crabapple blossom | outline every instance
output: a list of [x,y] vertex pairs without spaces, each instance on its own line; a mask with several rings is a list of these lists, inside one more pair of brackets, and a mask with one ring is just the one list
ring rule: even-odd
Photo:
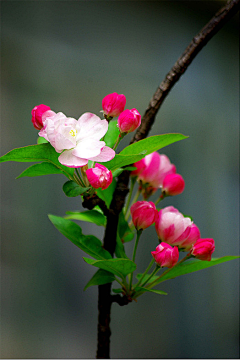
[[201,260],[207,261],[211,261],[211,256],[215,249],[215,245],[214,240],[210,238],[206,238],[202,239],[200,237],[193,246],[192,250],[191,251],[191,255],[192,255]]
[[170,268],[174,266],[175,266],[178,261],[179,257],[179,251],[177,247],[178,246],[175,246],[173,247],[166,243],[163,242],[157,246],[155,251],[152,251],[151,253],[157,264],[158,265],[161,267],[166,267]]
[[112,172],[109,170],[104,166],[100,164],[96,163],[94,168],[90,168],[86,170],[86,175],[89,182],[95,189],[100,188],[105,189],[112,183],[113,177]]
[[126,104],[126,99],[125,95],[114,92],[104,97],[102,101],[102,106],[104,114],[109,118],[111,118],[119,116],[122,111],[123,113],[124,108]]
[[188,236],[179,246],[183,251],[189,251],[196,242],[200,237],[200,231],[198,227],[193,223],[191,226],[190,232]]
[[145,184],[149,184],[152,188],[156,189],[162,187],[163,182],[164,178],[167,174],[171,174],[176,173],[176,167],[172,164],[167,156],[162,154],[161,155],[157,152],[153,152],[138,162],[134,163],[134,166],[138,168],[132,172],[132,176],[138,176],[138,180]]
[[88,162],[88,160],[94,161],[105,162],[110,160],[115,156],[115,152],[109,147],[105,146],[105,142],[100,140],[106,133],[108,129],[108,122],[105,120],[101,120],[97,115],[90,113],[85,113],[77,120],[73,118],[69,118],[60,112],[56,114],[52,111],[46,111],[42,117],[44,126],[38,134],[50,142],[57,152],[61,154],[58,159],[60,163],[66,166],[75,168],[85,166]]
[[127,133],[135,131],[140,125],[141,123],[141,116],[137,109],[134,108],[130,110],[128,109],[127,109],[120,114],[118,120],[118,126],[121,133]]
[[130,209],[131,214],[133,223],[136,229],[138,230],[142,229],[143,230],[154,224],[157,213],[156,207],[154,203],[152,202],[142,201],[138,201],[132,205]]
[[43,126],[42,115],[47,111],[52,109],[50,107],[43,104],[39,104],[41,105],[36,106],[33,108],[31,113],[32,115],[32,121],[33,125],[37,130],[41,130],[41,129]]
[[169,174],[164,177],[163,182],[162,189],[162,193],[169,196],[172,196],[180,194],[184,191],[185,183],[185,182],[182,176],[178,174]]
[[191,231],[191,228],[193,223],[190,218],[183,216],[177,209],[172,206],[169,206],[160,210],[156,218],[155,224],[155,228],[158,236],[160,240],[167,243],[171,245],[178,245],[180,248],[182,245],[187,239]]

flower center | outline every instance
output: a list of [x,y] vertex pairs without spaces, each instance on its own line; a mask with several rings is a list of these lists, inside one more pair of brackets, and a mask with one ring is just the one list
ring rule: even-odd
[[71,129],[69,133],[72,137],[76,137],[77,131],[78,130]]

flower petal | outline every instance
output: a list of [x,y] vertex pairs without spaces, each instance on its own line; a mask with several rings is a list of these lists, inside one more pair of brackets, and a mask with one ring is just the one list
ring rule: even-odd
[[89,160],[94,161],[104,162],[109,161],[115,157],[115,151],[109,147],[105,146],[104,146],[100,154],[94,157],[90,158],[89,159]]
[[92,113],[85,113],[78,119],[78,123],[76,127],[77,131],[77,141],[81,140],[82,139],[91,137],[91,138],[99,140],[105,135],[108,129],[108,123],[106,120],[102,120],[96,115]]
[[78,157],[88,159],[92,157],[94,157],[100,154],[101,150],[105,145],[105,142],[90,138],[86,138],[79,141],[73,151],[73,155],[77,156]]
[[61,164],[66,166],[69,167],[78,168],[76,167],[81,167],[87,164],[89,160],[77,157],[72,154],[73,150],[65,150],[59,157],[58,159]]

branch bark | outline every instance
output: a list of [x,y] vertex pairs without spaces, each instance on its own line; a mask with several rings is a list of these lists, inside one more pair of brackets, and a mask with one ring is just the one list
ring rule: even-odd
[[[155,120],[156,115],[167,95],[191,63],[196,56],[208,42],[224,25],[228,21],[239,11],[240,0],[229,0],[215,15],[193,39],[161,83],[154,94],[148,106],[142,119],[141,125],[130,142],[133,143],[146,138]],[[110,358],[110,314],[112,302],[116,302],[120,305],[126,305],[128,302],[111,294],[111,284],[99,285],[99,295],[98,308],[99,312],[98,321],[98,341],[97,358]],[[124,171],[119,177],[107,218],[107,224],[104,238],[103,247],[113,255],[116,247],[116,241],[118,221],[118,217],[124,205],[125,199],[128,192],[128,186],[130,171]]]

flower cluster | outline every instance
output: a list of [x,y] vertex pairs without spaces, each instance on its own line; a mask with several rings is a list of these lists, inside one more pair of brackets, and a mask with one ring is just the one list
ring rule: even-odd
[[[113,93],[104,97],[102,101],[103,112],[105,119],[101,119],[93,113],[87,112],[80,116],[78,120],[67,116],[61,112],[55,113],[50,107],[43,104],[34,107],[32,111],[32,122],[34,127],[39,130],[39,136],[44,138],[52,145],[56,152],[60,154],[58,159],[61,164],[72,168],[82,168],[83,178],[79,180],[81,185],[88,186],[89,184],[96,189],[100,188],[105,189],[110,185],[113,179],[112,173],[103,165],[96,163],[94,168],[87,169],[89,160],[93,162],[106,162],[112,160],[115,155],[115,151],[104,142],[104,137],[108,130],[108,122],[114,117],[119,116],[118,121],[119,132],[124,135],[135,130],[141,124],[141,116],[136,109],[124,110],[126,103],[126,97],[122,94]],[[124,136],[119,136],[118,143],[120,140]]]
[[130,210],[132,217],[132,222],[137,230],[147,228],[155,223],[155,228],[160,244],[151,253],[157,265],[161,267],[166,267],[171,268],[177,264],[179,257],[179,251],[183,251],[188,252],[188,257],[193,256],[199,259],[209,261],[211,260],[211,256],[215,248],[214,239],[202,239],[198,228],[189,217],[186,217],[171,205],[158,211],[155,205],[166,196],[172,196],[177,195],[183,192],[185,186],[185,182],[181,175],[176,173],[176,166],[170,162],[169,158],[165,155],[154,152],[134,164],[135,170],[131,172],[133,183],[137,180],[139,184],[139,193],[141,193],[144,199],[147,199],[159,189],[163,192],[155,204],[150,201],[138,201],[132,205]]
[[160,188],[162,188],[162,196],[170,196],[180,194],[184,191],[185,184],[184,180],[180,174],[176,174],[176,166],[170,162],[169,158],[165,155],[154,152],[146,156],[141,160],[133,164],[135,168],[136,166],[136,170],[132,171],[131,176],[136,177],[140,185],[139,188],[141,191],[144,198],[146,199],[153,194]]

